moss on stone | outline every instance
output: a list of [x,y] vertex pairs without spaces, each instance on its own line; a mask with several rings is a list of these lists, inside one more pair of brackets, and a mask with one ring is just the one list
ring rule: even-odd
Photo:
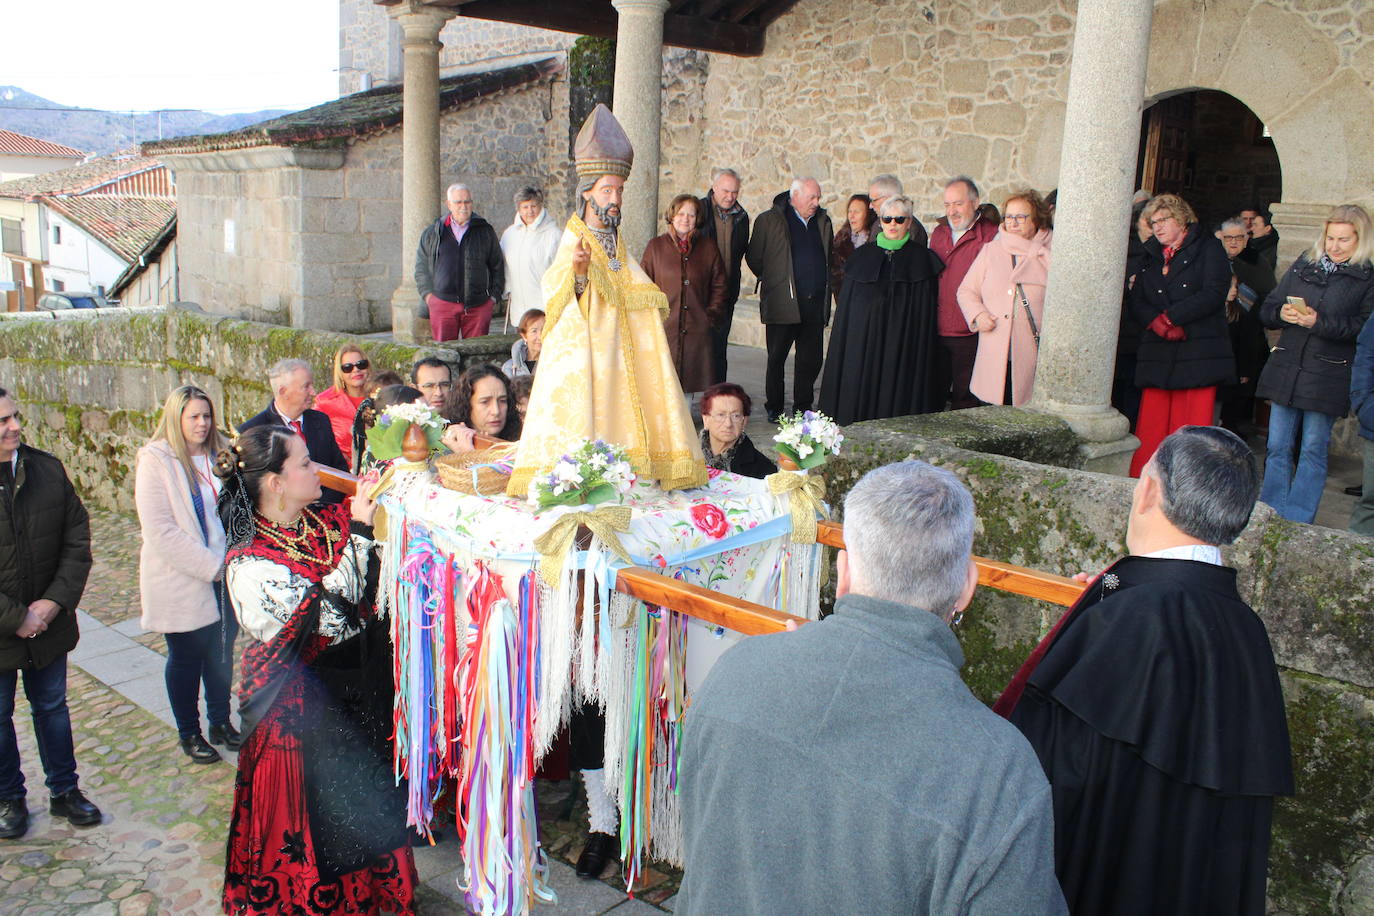
[[1008,456],[1043,464],[1072,468],[1081,467],[1080,440],[1060,418],[1012,407],[988,406],[973,409],[869,421],[851,426],[846,432],[880,431],[920,440],[937,441],[971,451]]
[[1269,896],[1284,910],[1297,913],[1334,911],[1344,872],[1357,860],[1370,852],[1370,839],[1374,829],[1374,698],[1348,684],[1286,669],[1282,674],[1290,733],[1293,746],[1297,796],[1279,800],[1275,813]]

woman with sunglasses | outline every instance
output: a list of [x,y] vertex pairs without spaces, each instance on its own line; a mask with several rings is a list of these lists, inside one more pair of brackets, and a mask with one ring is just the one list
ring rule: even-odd
[[316,396],[315,408],[328,416],[335,439],[345,459],[352,463],[352,437],[354,421],[359,407],[369,392],[372,373],[369,359],[357,345],[345,344],[336,351],[333,360],[333,385]]
[[911,199],[900,196],[886,199],[880,207],[880,232],[856,250],[844,266],[844,278],[824,369],[819,408],[842,425],[864,420],[916,414],[938,410],[941,404],[932,379],[938,343],[937,311],[938,276],[944,266],[923,241],[912,236],[913,210]]
[[996,236],[982,248],[959,286],[956,297],[970,329],[979,334],[976,359],[969,390],[984,403],[1023,406],[1031,398],[1043,316],[1043,304],[1050,262],[1053,217],[1043,198],[1034,189],[1015,193],[1004,203],[1002,225]]

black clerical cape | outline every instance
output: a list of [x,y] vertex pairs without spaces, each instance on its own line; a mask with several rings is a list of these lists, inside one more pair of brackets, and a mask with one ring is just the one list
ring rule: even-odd
[[888,252],[872,242],[859,247],[845,264],[843,282],[823,372],[819,408],[841,425],[866,420],[918,414],[941,409],[944,398],[933,383],[938,345],[938,275],[943,268],[941,260],[924,245],[912,240],[899,250]]
[[1188,560],[1127,557],[1098,577],[1026,664],[995,707],[1023,732],[1038,754],[1054,792],[1056,870],[1071,912],[1078,914],[1263,914],[1274,796],[1294,793],[1290,746],[1282,694],[1264,623],[1239,597],[1234,569]]

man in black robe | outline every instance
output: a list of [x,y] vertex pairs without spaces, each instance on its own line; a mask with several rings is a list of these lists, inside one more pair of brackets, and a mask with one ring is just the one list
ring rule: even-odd
[[1265,626],[1238,595],[1235,570],[1223,566],[1217,545],[1233,542],[1247,524],[1259,490],[1258,464],[1242,439],[1221,428],[1186,426],[1164,440],[1140,477],[1132,501],[1126,542],[1132,554],[1102,573],[1029,658],[994,707],[1020,729],[1035,749],[1051,783],[1054,801],[1056,870],[1071,912],[1079,914],[1263,914],[1273,797],[1294,793],[1291,753],[1279,680]]
[[938,346],[938,277],[944,265],[912,227],[914,220],[910,199],[896,196],[882,203],[881,230],[872,242],[857,249],[844,265],[844,278],[822,377],[820,409],[842,426],[855,422],[931,412],[943,408],[944,393],[936,391],[936,355]]

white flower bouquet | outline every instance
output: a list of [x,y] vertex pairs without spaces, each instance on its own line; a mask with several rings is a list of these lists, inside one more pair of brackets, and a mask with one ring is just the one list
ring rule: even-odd
[[773,437],[779,454],[795,463],[799,469],[807,470],[823,464],[831,454],[838,454],[844,438],[839,428],[831,418],[818,412],[808,411],[781,417],[779,432]]
[[582,440],[576,449],[560,458],[548,474],[534,478],[530,487],[530,497],[543,509],[563,505],[568,506],[603,503],[628,493],[636,478],[624,449],[599,440]]
[[401,455],[406,432],[412,424],[421,427],[426,435],[431,453],[438,449],[447,425],[443,418],[425,404],[419,402],[393,405],[385,410],[366,434],[369,452],[376,460],[391,460]]

